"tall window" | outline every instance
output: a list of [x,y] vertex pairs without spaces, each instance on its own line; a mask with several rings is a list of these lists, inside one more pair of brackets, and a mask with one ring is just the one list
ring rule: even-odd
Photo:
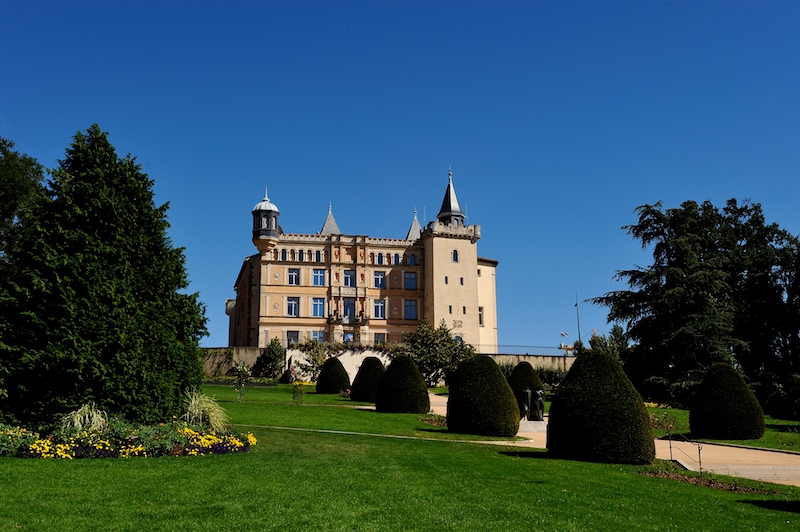
[[374,272],[374,287],[377,288],[385,288],[385,272]]
[[400,260],[400,256],[399,254],[395,254],[394,257],[394,263],[397,265],[399,265],[401,261]]
[[300,272],[299,268],[289,268],[288,273],[288,285],[297,285],[301,284],[299,283]]
[[416,258],[415,254],[410,254],[408,257],[408,265],[412,265],[410,266],[416,265]]
[[344,270],[344,286],[349,287],[356,287],[356,278],[354,270]]
[[320,343],[325,342],[325,331],[311,331],[311,339],[320,342]]
[[325,317],[324,306],[325,301],[324,298],[313,298],[312,305],[312,317]]
[[304,250],[300,250],[298,253],[298,260],[299,262],[303,262],[304,260],[305,254]]
[[408,290],[416,290],[417,286],[417,279],[416,272],[405,272],[404,277],[404,288]]
[[299,331],[287,331],[287,346],[291,346],[298,343],[299,341]]
[[417,300],[405,300],[404,311],[405,311],[404,316],[406,320],[417,320]]
[[458,250],[453,250],[452,253],[452,262],[459,262]]
[[484,326],[484,314],[483,307],[479,307],[478,310],[478,314],[479,326]]
[[287,251],[286,249],[282,249],[281,252],[281,261],[287,261]]
[[295,317],[299,316],[299,297],[287,297],[287,316],[291,317]]
[[313,286],[325,286],[325,269],[313,269]]
[[383,265],[384,263],[384,257],[383,253],[378,253],[377,258],[377,264],[379,265]]
[[388,341],[386,333],[375,333],[374,336],[374,344],[377,345],[384,344]]
[[380,299],[374,301],[374,319],[385,319],[385,301]]
[[322,262],[322,251],[318,250],[315,253],[315,261],[318,262]]

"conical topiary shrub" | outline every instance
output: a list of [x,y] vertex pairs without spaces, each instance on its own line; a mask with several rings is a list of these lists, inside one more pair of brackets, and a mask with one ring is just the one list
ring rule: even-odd
[[375,397],[376,411],[390,413],[428,413],[430,409],[430,400],[425,382],[413,360],[407,356],[398,356],[389,365],[380,381]]
[[385,372],[384,364],[376,357],[367,357],[363,362],[353,381],[350,396],[351,400],[362,402],[375,402],[377,390],[381,379]]
[[531,390],[531,403],[535,402],[537,390],[542,390],[543,386],[536,372],[529,362],[523,361],[516,365],[511,373],[508,377],[508,383],[512,390],[517,401],[518,407],[520,411],[520,418],[524,417],[524,407],[526,400],[525,390]]
[[623,371],[617,358],[609,353],[593,350],[580,354],[560,386],[550,408],[547,446],[552,455],[565,458],[601,462],[642,464],[651,462],[656,456],[651,422],[641,397]]
[[763,410],[757,399],[738,372],[730,364],[720,363],[709,368],[702,382],[697,388],[690,406],[689,419],[692,436],[698,438],[729,439],[760,439],[765,433],[765,424]]
[[350,380],[346,371],[338,358],[334,357],[326,360],[322,366],[316,385],[316,392],[320,394],[337,394],[350,388]]
[[458,365],[450,380],[449,395],[447,407],[447,427],[452,432],[492,436],[503,436],[508,437],[516,435],[519,429],[519,410],[513,392],[497,364],[490,357],[478,355],[462,362]]

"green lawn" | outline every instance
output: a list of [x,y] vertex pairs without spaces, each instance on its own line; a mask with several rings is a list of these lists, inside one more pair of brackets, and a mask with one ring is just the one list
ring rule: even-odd
[[[774,419],[766,416],[766,430],[764,436],[757,440],[715,440],[703,439],[702,441],[722,443],[800,452],[800,422]],[[669,419],[674,420],[674,428],[673,432],[691,438],[688,410],[651,408],[648,410],[656,415],[661,419]],[[664,437],[668,433],[664,430],[655,430],[655,437]]]
[[[741,482],[775,491],[767,494],[723,491],[639,474],[643,471],[666,468],[663,463],[647,468],[550,459],[545,451],[442,440],[418,440],[331,433],[252,428],[259,441],[249,454],[177,458],[64,461],[0,458],[0,530],[352,530],[375,531],[412,530],[458,531],[487,530],[785,530],[794,528],[800,508],[800,489]],[[292,406],[290,389],[248,389],[245,404],[235,403],[233,390],[209,387],[229,412],[234,423],[289,422],[300,428],[329,418],[328,427],[358,420],[362,425],[348,430],[387,434],[394,425],[403,436],[419,432],[416,417],[347,409],[348,401],[308,394],[304,406]],[[308,406],[318,400],[329,405]]]

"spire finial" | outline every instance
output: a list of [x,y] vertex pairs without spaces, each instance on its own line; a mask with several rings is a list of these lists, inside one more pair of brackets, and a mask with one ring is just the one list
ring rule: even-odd
[[329,213],[332,213],[332,202],[329,202]]
[[265,186],[265,192],[264,201],[269,201],[268,194],[268,187]]
[[449,165],[448,168],[448,174],[449,182],[452,182],[452,172],[451,165]]

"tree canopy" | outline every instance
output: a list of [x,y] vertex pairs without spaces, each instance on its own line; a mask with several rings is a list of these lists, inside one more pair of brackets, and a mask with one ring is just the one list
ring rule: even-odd
[[442,380],[446,381],[448,377],[456,368],[461,361],[471,358],[475,355],[475,348],[452,336],[443,319],[438,328],[433,328],[425,320],[421,320],[415,332],[403,334],[409,356],[413,359],[425,381],[426,385],[430,387],[435,386]]
[[7,398],[0,403],[0,410],[11,422],[45,424],[86,402],[95,401],[100,408],[144,422],[160,421],[180,412],[183,391],[200,384],[202,375],[198,342],[205,332],[204,310],[196,294],[184,293],[188,286],[183,249],[173,247],[168,235],[167,205],[155,206],[152,182],[132,156],[118,157],[106,134],[95,124],[84,133],[78,132],[41,194],[35,195],[29,207],[21,211],[15,224],[13,244],[4,249],[13,268],[10,275],[2,280],[0,307],[0,364],[12,374],[7,383]]
[[719,362],[738,364],[751,381],[760,384],[761,393],[768,395],[779,390],[789,375],[798,373],[800,317],[797,271],[799,243],[797,238],[774,224],[766,224],[760,204],[730,200],[721,210],[708,201],[701,204],[691,201],[684,202],[679,208],[663,209],[661,203],[637,207],[638,223],[623,228],[646,249],[652,250],[652,265],[617,272],[616,279],[626,283],[630,289],[611,292],[591,302],[609,307],[608,321],[626,324],[628,337],[634,342],[633,349],[621,356],[627,372],[640,390],[646,381],[662,380],[668,383],[697,382],[708,367]]

